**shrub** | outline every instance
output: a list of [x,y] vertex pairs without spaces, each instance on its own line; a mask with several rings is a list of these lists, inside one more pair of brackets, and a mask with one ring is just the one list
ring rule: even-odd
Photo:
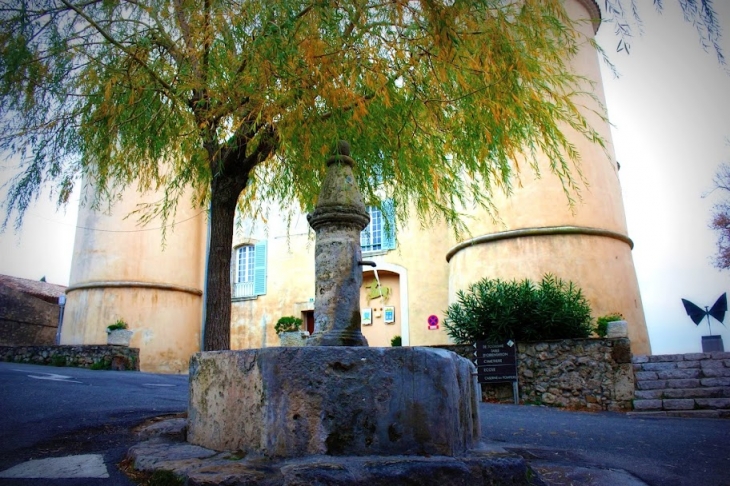
[[287,316],[285,317],[281,317],[277,322],[275,326],[275,330],[277,334],[284,332],[291,332],[298,331],[302,323],[302,319],[291,316]]
[[616,321],[623,320],[622,314],[616,312],[602,316],[597,319],[595,333],[600,337],[606,337],[607,333],[607,329],[608,323]]
[[527,279],[520,282],[514,280],[509,282],[498,279],[483,279],[470,286],[467,292],[461,290],[457,294],[457,302],[448,308],[444,325],[449,336],[458,344],[466,344],[481,340],[496,344],[512,339],[516,341],[536,341],[587,337],[593,332],[590,306],[579,288],[572,282],[565,282],[547,273],[538,285]]
[[402,341],[401,336],[396,336],[391,339],[391,346],[393,347],[397,347],[402,346]]
[[112,324],[108,326],[107,327],[107,332],[110,332],[116,330],[127,329],[128,325],[127,324],[123,319],[119,318]]
[[62,367],[66,366],[66,360],[65,356],[57,355],[55,355],[51,357],[51,364],[54,366],[58,367]]

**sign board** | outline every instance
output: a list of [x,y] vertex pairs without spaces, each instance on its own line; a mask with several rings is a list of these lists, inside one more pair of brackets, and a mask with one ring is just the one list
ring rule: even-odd
[[474,345],[476,350],[474,363],[477,368],[477,378],[479,383],[517,382],[517,373],[516,344],[511,340],[503,344],[488,344],[482,341],[477,341]]
[[439,320],[438,316],[434,315],[430,315],[427,320],[428,328],[430,330],[438,330],[439,328]]

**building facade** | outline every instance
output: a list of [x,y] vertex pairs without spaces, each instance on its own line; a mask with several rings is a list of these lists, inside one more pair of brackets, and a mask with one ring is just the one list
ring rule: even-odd
[[[365,267],[361,300],[363,332],[371,346],[389,346],[393,337],[400,336],[403,345],[417,346],[449,343],[443,325],[444,313],[458,291],[483,278],[539,280],[546,272],[576,283],[584,292],[596,316],[620,311],[629,323],[629,334],[634,354],[650,354],[650,347],[631,251],[633,245],[628,236],[617,167],[613,154],[609,124],[592,112],[601,110],[588,95],[583,101],[587,116],[608,143],[606,151],[577,135],[572,138],[582,158],[581,169],[586,185],[572,208],[558,180],[550,176],[549,160],[540,160],[542,180],[525,172],[511,197],[494,196],[499,213],[498,221],[481,209],[469,210],[466,222],[470,232],[457,239],[450,228],[438,224],[424,229],[418,220],[392,221],[386,200],[383,213],[370,206],[371,223],[361,236],[363,259],[375,262],[377,267]],[[148,371],[185,372],[189,356],[201,347],[207,220],[199,210],[178,211],[173,229],[167,233],[165,249],[160,246],[160,231],[136,227],[132,218],[124,219],[140,201],[140,196],[130,190],[109,215],[81,208],[61,343],[103,343],[105,326],[121,316],[135,333],[131,345],[141,348],[141,368]],[[255,348],[280,345],[273,327],[281,316],[302,317],[304,328],[312,329],[314,301],[314,236],[303,213],[285,218],[283,212],[272,210],[266,222],[240,221],[232,250],[232,295],[231,344],[233,349]],[[576,73],[583,75],[598,101],[604,100],[596,50],[586,42],[571,64]],[[600,11],[594,0],[565,0],[572,17],[587,20],[580,25],[587,40],[594,36]],[[357,161],[357,147],[353,147],[353,158]]]

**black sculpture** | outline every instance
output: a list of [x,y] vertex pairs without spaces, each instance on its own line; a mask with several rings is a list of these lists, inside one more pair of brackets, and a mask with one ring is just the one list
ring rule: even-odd
[[710,316],[714,317],[717,320],[724,326],[723,322],[727,308],[727,296],[724,292],[717,300],[709,310],[706,305],[704,310],[693,303],[685,299],[681,299],[687,313],[694,323],[697,325],[707,316],[708,321],[708,325],[710,328],[710,335],[712,335],[711,330],[711,325]]

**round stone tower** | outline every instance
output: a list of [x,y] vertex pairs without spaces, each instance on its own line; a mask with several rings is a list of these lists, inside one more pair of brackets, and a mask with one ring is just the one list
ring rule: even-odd
[[[466,240],[456,241],[446,256],[449,263],[449,301],[454,302],[456,292],[485,277],[508,280],[529,278],[537,282],[547,273],[575,282],[583,291],[590,303],[595,317],[619,311],[628,323],[628,331],[633,354],[650,354],[650,345],[631,251],[633,244],[628,236],[617,166],[613,152],[609,124],[590,111],[601,109],[586,95],[582,100],[588,120],[607,142],[607,151],[576,134],[572,136],[567,132],[581,155],[580,168],[587,183],[572,210],[560,183],[550,172],[549,163],[545,158],[539,162],[543,178],[537,179],[529,170],[522,173],[519,187],[508,197],[497,195],[495,199],[500,221],[496,222],[485,212],[477,210],[472,212],[467,223],[471,233]],[[571,63],[575,73],[584,76],[595,84],[584,86],[603,102],[604,96],[598,54],[586,41]],[[579,25],[582,33],[590,40],[595,35],[599,23],[588,21],[600,17],[599,6],[592,0],[566,0],[565,4],[572,18],[587,20]]]
[[129,188],[108,212],[96,211],[88,207],[80,207],[61,340],[61,344],[107,344],[106,327],[119,319],[124,320],[133,334],[130,346],[140,348],[140,366],[143,371],[177,373],[187,371],[190,356],[200,349],[204,260],[207,222],[205,211],[187,207],[189,198],[182,197],[173,221],[169,221],[164,244],[162,237],[162,221],[155,219],[143,227],[139,224],[136,215],[130,215],[140,203],[157,201],[160,195],[148,194],[143,196]]

